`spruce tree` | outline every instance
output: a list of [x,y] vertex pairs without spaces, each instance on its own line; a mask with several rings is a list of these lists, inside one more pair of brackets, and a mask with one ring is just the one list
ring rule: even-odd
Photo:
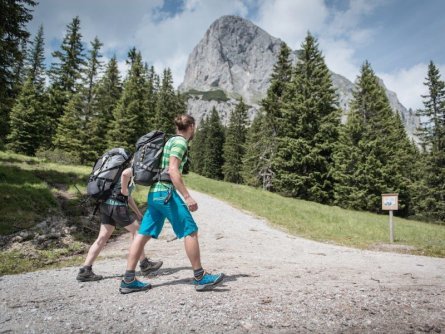
[[223,149],[224,155],[224,164],[222,168],[225,182],[226,181],[234,183],[243,183],[242,172],[242,159],[244,158],[245,150],[245,145],[247,133],[248,117],[247,112],[248,108],[242,99],[231,114],[226,134],[226,138]]
[[37,91],[36,86],[29,77],[24,84],[13,108],[10,115],[10,128],[11,130],[7,137],[8,143],[7,147],[15,152],[30,155],[34,155],[41,142],[44,140],[44,130],[47,124],[44,114],[44,106],[41,94]]
[[43,25],[41,25],[34,40],[31,44],[32,48],[30,50],[28,54],[27,61],[27,77],[35,84],[38,91],[43,93],[45,86],[45,78],[46,72],[45,68],[44,43],[44,36]]
[[290,56],[291,49],[284,43],[282,43],[277,62],[274,66],[270,81],[270,85],[267,91],[267,95],[261,102],[264,112],[264,117],[261,111],[254,121],[248,135],[247,141],[246,156],[243,165],[243,177],[246,183],[253,186],[257,186],[262,185],[263,189],[272,190],[273,180],[275,174],[272,168],[272,162],[275,156],[277,149],[277,137],[282,133],[283,123],[282,111],[284,94],[291,79],[292,67]]
[[312,35],[308,34],[299,53],[297,62],[294,69],[292,79],[284,94],[284,102],[281,112],[283,118],[281,132],[278,136],[278,146],[276,155],[273,161],[273,169],[276,175],[273,185],[275,190],[289,196],[297,197],[322,203],[331,203],[333,199],[333,186],[332,171],[333,165],[332,156],[337,139],[340,114],[337,105],[337,98],[330,74],[316,40]]
[[85,153],[89,161],[95,161],[98,155],[96,139],[97,140],[95,131],[98,131],[97,127],[98,119],[101,117],[95,109],[97,105],[96,100],[98,97],[97,92],[97,82],[102,66],[100,49],[103,45],[97,37],[91,43],[91,48],[88,52],[87,65],[85,72],[84,81],[82,89],[83,98],[85,101],[85,106],[82,117],[84,125],[80,131],[83,132],[82,137],[86,139],[83,144]]
[[85,89],[86,101],[88,106],[92,105],[93,96],[93,92],[97,82],[98,76],[100,74],[102,66],[102,62],[100,60],[101,56],[100,50],[103,45],[96,36],[91,45],[91,50],[88,51],[89,55],[87,61],[87,66],[85,70],[84,89]]
[[224,130],[218,113],[215,107],[213,107],[212,111],[206,122],[205,140],[201,149],[203,149],[203,167],[201,173],[203,176],[215,179],[222,179],[223,176],[222,171],[222,167],[224,162],[223,158],[224,134]]
[[108,139],[108,132],[112,129],[113,115],[113,111],[116,107],[122,93],[122,85],[116,58],[114,55],[107,65],[104,76],[100,80],[94,89],[94,93],[95,97],[92,102],[93,118],[91,121],[91,125],[90,140],[95,156],[99,156],[105,152],[106,150],[111,148],[108,144],[107,137]]
[[77,93],[81,87],[81,81],[85,65],[86,65],[84,52],[84,48],[82,44],[82,36],[80,32],[80,21],[79,17],[75,17],[70,24],[67,25],[67,30],[59,51],[52,52],[52,56],[57,60],[51,66],[49,73],[51,84],[49,91],[50,95],[50,111],[53,122],[53,126],[49,127],[48,135],[53,135],[59,118],[63,115],[66,105],[71,99],[73,94]]
[[243,159],[242,172],[242,176],[245,184],[256,187],[262,186],[261,187],[266,190],[271,190],[274,174],[271,167],[271,159],[274,155],[276,146],[273,145],[273,140],[276,138],[269,122],[268,122],[264,113],[260,111],[256,116],[247,132],[246,145],[246,151]]
[[144,68],[140,52],[137,52],[133,60],[133,54],[130,50],[129,56],[132,65],[123,86],[123,92],[113,112],[113,119],[110,130],[108,133],[108,141],[109,147],[123,147],[133,151],[137,140],[141,136],[146,133],[148,128],[146,122],[147,103],[146,96],[146,85],[144,73]]
[[205,152],[207,136],[208,126],[208,117],[204,117],[200,122],[195,133],[193,141],[191,143],[190,153],[191,167],[192,171],[198,174],[203,175],[204,163]]
[[364,164],[362,160],[365,158],[360,149],[359,144],[361,140],[364,129],[361,119],[358,112],[354,111],[348,113],[346,125],[341,125],[339,129],[339,138],[334,155],[335,168],[333,174],[335,182],[334,185],[334,203],[344,208],[361,209],[364,199],[359,196],[364,192],[358,192],[356,188],[361,182],[360,177],[367,177],[361,168]]
[[162,80],[161,86],[159,92],[157,96],[156,113],[156,127],[160,130],[165,132],[171,134],[175,133],[174,118],[183,110],[177,110],[178,100],[173,87],[173,80],[171,70],[168,68],[164,70]]
[[154,66],[152,66],[146,70],[147,77],[146,82],[147,106],[147,123],[150,128],[154,128],[156,124],[156,113],[157,97],[159,86],[158,88],[159,82],[159,78],[155,70]]
[[9,116],[16,97],[17,97],[18,91],[16,84],[20,80],[17,76],[21,73],[19,69],[25,58],[25,48],[22,46],[25,45],[30,35],[26,28],[27,23],[32,20],[32,7],[36,6],[37,2],[33,0],[0,0],[0,11],[2,18],[0,21],[0,149],[9,131]]
[[77,160],[78,159],[80,163],[84,163],[89,160],[85,151],[85,133],[80,131],[84,125],[84,121],[82,118],[83,111],[86,105],[83,95],[80,92],[73,95],[65,107],[63,114],[60,119],[53,141],[55,148],[68,153]]
[[426,80],[424,84],[428,89],[428,95],[422,95],[424,107],[424,109],[419,109],[416,113],[419,117],[421,121],[420,126],[417,130],[417,134],[421,141],[422,146],[432,153],[441,151],[445,149],[445,82],[441,78],[439,70],[431,60],[428,68],[428,72]]
[[50,121],[47,115],[47,98],[44,84],[45,80],[44,49],[44,44],[43,27],[41,26],[28,53],[26,70],[27,78],[18,97],[11,113],[10,126],[11,131],[8,136],[8,147],[16,152],[30,155],[34,155],[39,146],[48,141],[45,131]]
[[432,61],[429,64],[426,81],[424,83],[428,89],[428,93],[422,96],[423,99],[424,109],[418,110],[417,115],[421,117],[421,125],[418,131],[424,151],[422,155],[423,161],[421,172],[414,196],[414,200],[416,213],[420,216],[424,216],[436,221],[445,221],[445,190],[444,186],[445,182],[445,83],[441,78],[440,72]]
[[345,207],[376,212],[381,212],[381,193],[399,192],[399,202],[402,214],[408,212],[410,200],[409,185],[411,175],[412,147],[407,137],[399,116],[392,112],[388,99],[369,63],[365,62],[362,67],[360,75],[357,81],[357,88],[354,92],[347,124],[343,129],[335,157],[336,164],[335,175],[336,182],[335,191],[336,204]]
[[270,85],[267,91],[267,96],[260,102],[265,112],[267,122],[271,128],[273,137],[280,135],[284,126],[283,121],[285,121],[282,114],[283,100],[286,89],[291,80],[292,72],[292,64],[290,58],[291,49],[284,43],[282,43],[277,62],[274,66],[270,81]]

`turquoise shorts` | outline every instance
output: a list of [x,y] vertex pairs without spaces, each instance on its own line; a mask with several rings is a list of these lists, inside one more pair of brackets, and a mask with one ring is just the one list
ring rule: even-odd
[[165,219],[167,218],[171,224],[175,234],[179,239],[198,231],[198,228],[186,204],[174,189],[172,191],[171,198],[165,205],[164,201],[168,195],[168,191],[164,191],[149,193],[147,201],[148,206],[141,223],[139,230],[139,234],[156,238],[159,236],[163,227]]

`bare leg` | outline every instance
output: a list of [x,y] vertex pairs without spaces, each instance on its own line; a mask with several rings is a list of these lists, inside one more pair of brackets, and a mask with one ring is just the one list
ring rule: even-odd
[[200,251],[197,232],[196,232],[189,235],[184,238],[185,251],[191,263],[193,270],[199,269],[202,268],[201,262],[200,259]]
[[[131,234],[131,244],[134,241],[136,233],[138,230],[140,226],[140,225],[136,219],[132,224],[125,227]],[[146,257],[143,247],[142,249],[140,257],[139,255],[139,260],[141,261],[145,259]]]
[[116,228],[112,225],[108,224],[101,224],[101,225],[98,238],[95,241],[90,247],[88,254],[84,263],[85,267],[86,266],[92,265],[95,260],[101,251],[103,249],[114,230]]
[[143,251],[145,244],[152,238],[149,236],[142,235],[137,233],[131,245],[128,257],[127,264],[127,270],[135,270],[138,260],[140,257]]

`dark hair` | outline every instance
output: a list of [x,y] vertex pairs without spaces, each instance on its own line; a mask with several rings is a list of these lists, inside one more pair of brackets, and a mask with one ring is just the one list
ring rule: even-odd
[[191,125],[195,125],[195,119],[191,115],[185,114],[181,114],[183,115],[179,115],[175,118],[174,122],[178,130],[181,131],[187,130]]

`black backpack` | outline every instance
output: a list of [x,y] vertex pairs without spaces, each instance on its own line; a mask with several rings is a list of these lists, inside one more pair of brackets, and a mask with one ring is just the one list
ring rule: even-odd
[[[115,148],[108,151],[97,160],[89,177],[87,187],[87,194],[98,201],[98,204],[106,200],[113,195],[113,188],[120,177],[124,169],[128,167],[130,160],[132,156],[129,152],[122,148]],[[97,205],[96,208],[94,212],[97,210]]]
[[136,144],[136,150],[134,156],[132,168],[133,168],[133,172],[134,182],[140,185],[149,186],[158,181],[162,181],[171,182],[168,173],[162,173],[161,167],[162,155],[165,143],[167,142],[167,135],[161,131],[155,130],[139,138]]

